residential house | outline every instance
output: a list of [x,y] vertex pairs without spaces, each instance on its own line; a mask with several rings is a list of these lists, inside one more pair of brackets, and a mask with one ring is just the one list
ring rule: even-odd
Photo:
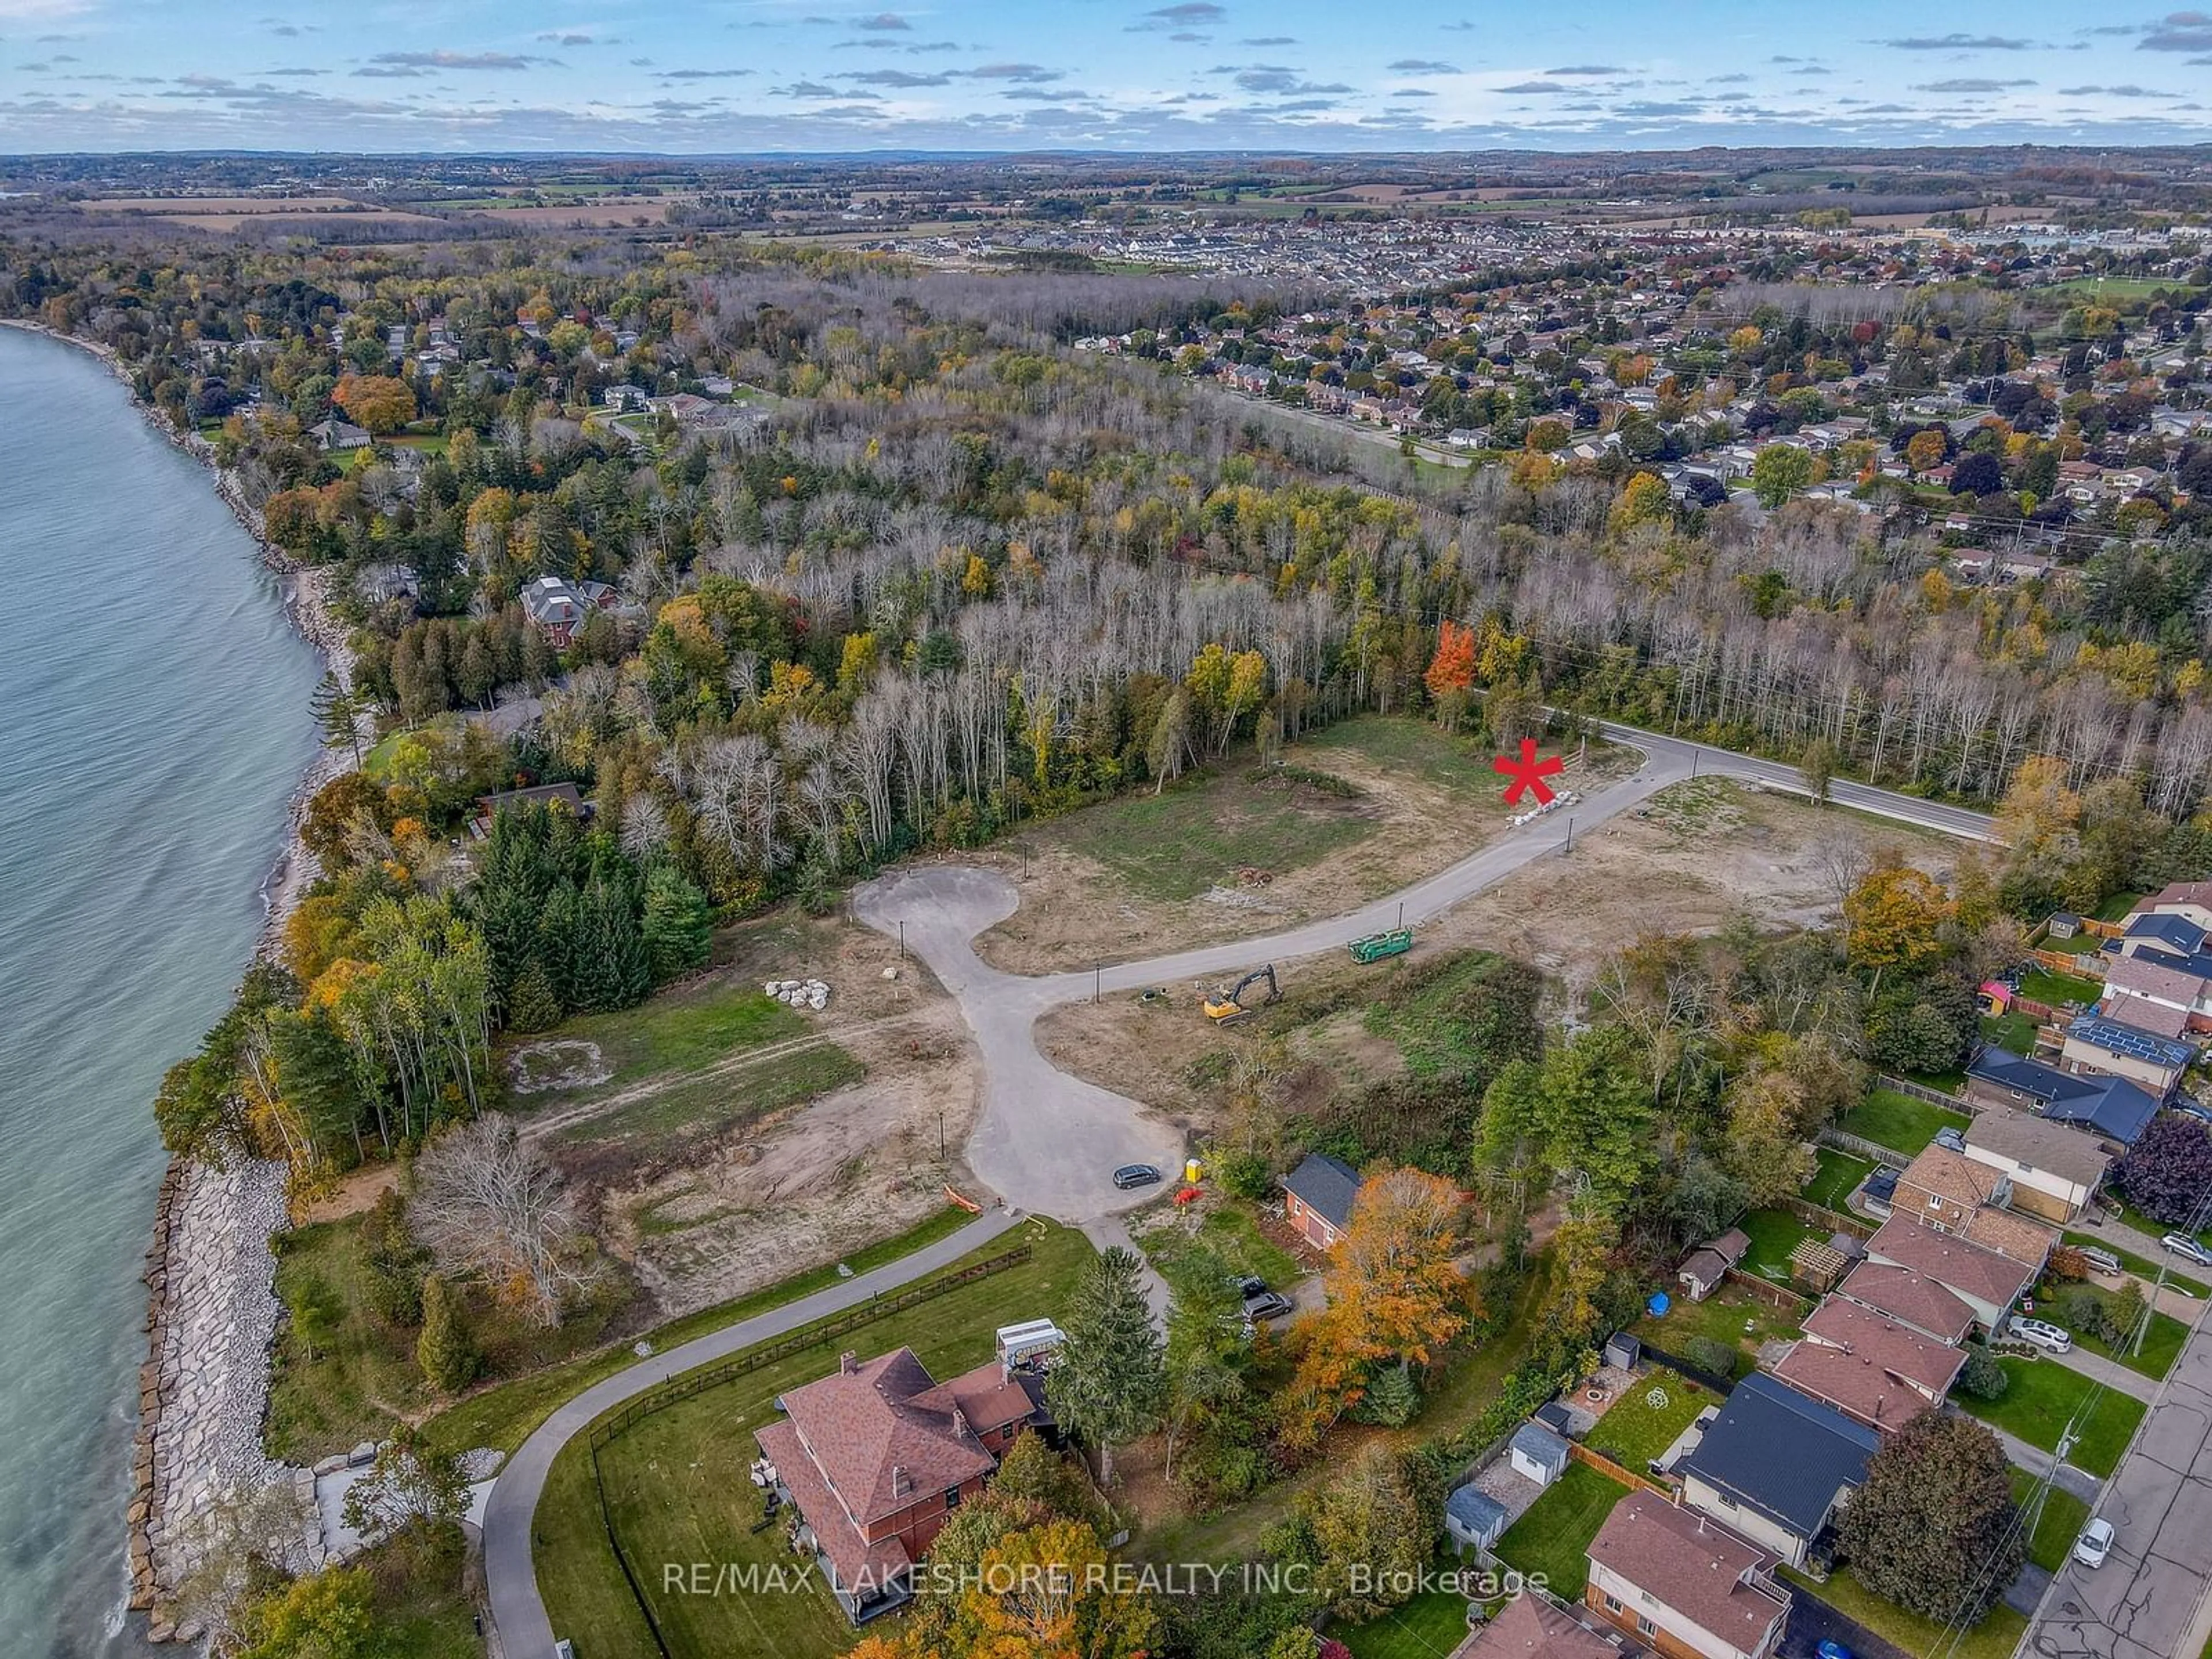
[[1750,1248],[1748,1237],[1739,1229],[1732,1229],[1691,1252],[1680,1265],[1676,1279],[1687,1291],[1692,1301],[1702,1301],[1723,1283],[1727,1271],[1738,1266]]
[[1791,1610],[1793,1598],[1773,1577],[1774,1554],[1699,1511],[1677,1507],[1654,1492],[1638,1490],[1615,1504],[1589,1546],[1584,1605],[1590,1612],[1667,1659],[1765,1659],[1778,1648]]
[[2163,963],[2150,956],[2115,954],[2102,958],[2106,986],[2098,1010],[2103,1017],[2146,1032],[2177,1041],[2212,1030],[2212,979]]
[[756,1431],[755,1438],[773,1471],[776,1492],[796,1508],[829,1586],[856,1624],[908,1599],[912,1571],[952,1510],[980,1492],[1021,1429],[1048,1423],[1040,1377],[1011,1371],[997,1361],[938,1384],[908,1347],[865,1362],[846,1352],[835,1373],[789,1391],[778,1401],[785,1418]]
[[1923,1273],[1948,1289],[1973,1310],[1975,1321],[1986,1330],[1996,1330],[2021,1293],[2040,1272],[2042,1261],[2029,1262],[1911,1219],[1901,1182],[1895,1213],[1867,1243],[1868,1259]]
[[2122,1077],[2108,1075],[2072,1074],[1990,1046],[1970,1061],[1967,1071],[1969,1093],[1983,1103],[2030,1108],[2048,1120],[2066,1123],[2123,1146],[2130,1146],[2159,1110],[2160,1100]]
[[618,414],[641,412],[647,409],[651,398],[645,389],[631,384],[623,383],[607,386],[602,393],[602,406]]
[[2061,1225],[2073,1220],[2083,1211],[2112,1161],[2092,1139],[2063,1125],[2007,1107],[1992,1107],[1979,1113],[1966,1132],[1966,1158],[2005,1174],[2010,1183],[2009,1200],[2013,1206]]
[[573,584],[550,574],[535,579],[523,587],[521,599],[527,618],[546,634],[555,645],[566,648],[593,610],[614,610],[619,599],[617,590],[605,584],[592,581]]
[[2066,1029],[2061,1060],[2067,1072],[2123,1077],[2163,1101],[2171,1096],[2196,1056],[2196,1049],[2186,1042],[2160,1036],[2096,1014],[2077,1017]]
[[1532,1591],[1510,1596],[1495,1616],[1475,1629],[1450,1653],[1449,1659],[1624,1659],[1616,1638],[1612,1641],[1582,1623],[1573,1614]]
[[1925,1274],[1893,1265],[1869,1261],[1859,1263],[1836,1289],[1838,1297],[1948,1346],[1964,1340],[1975,1322],[1974,1309],[1949,1289]]
[[592,809],[572,781],[494,793],[477,798],[471,822],[471,833],[479,837],[488,836],[499,811],[540,805],[567,813],[580,820],[589,820]]
[[1887,1432],[1898,1431],[1943,1401],[1965,1361],[1965,1352],[1850,1300],[1831,1296],[1803,1325],[1804,1335],[1772,1370],[1775,1376],[1867,1426]]
[[1676,1464],[1685,1504],[1732,1528],[1794,1567],[1801,1567],[1852,1490],[1863,1482],[1869,1463],[1880,1443],[1879,1433],[1764,1373],[1755,1373],[1733,1389],[1697,1447]]
[[373,441],[372,434],[364,428],[336,417],[329,417],[307,428],[307,435],[313,439],[320,450],[328,453],[345,453],[369,447]]
[[1310,1154],[1295,1170],[1280,1180],[1285,1193],[1285,1218],[1315,1249],[1329,1250],[1348,1229],[1353,1205],[1363,1181],[1358,1172],[1342,1161],[1323,1154]]
[[1899,1176],[1892,1203],[1896,1215],[2006,1255],[2039,1273],[2057,1238],[2052,1229],[2005,1208],[2014,1199],[2010,1172],[1932,1144],[1917,1155]]
[[1553,1431],[1534,1422],[1525,1422],[1513,1434],[1508,1446],[1510,1464],[1515,1472],[1546,1488],[1563,1474],[1570,1460],[1569,1443]]

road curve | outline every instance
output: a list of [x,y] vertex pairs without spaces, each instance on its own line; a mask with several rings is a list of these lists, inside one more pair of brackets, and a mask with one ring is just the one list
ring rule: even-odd
[[556,1638],[536,1582],[532,1556],[532,1522],[551,1464],[562,1447],[599,1416],[678,1374],[779,1336],[945,1267],[1018,1224],[1018,1214],[990,1210],[948,1237],[855,1278],[653,1356],[599,1382],[558,1407],[504,1465],[492,1487],[483,1520],[483,1556],[489,1599],[504,1659],[551,1659]]
[[[1118,1212],[1156,1197],[1158,1189],[1119,1193],[1108,1177],[1116,1165],[1143,1161],[1172,1171],[1184,1155],[1181,1137],[1134,1100],[1061,1073],[1036,1047],[1034,1024],[1047,1011],[1095,994],[1221,974],[1248,964],[1313,955],[1392,925],[1425,922],[1564,845],[1567,839],[1637,805],[1668,784],[1708,772],[1804,794],[1796,769],[1613,723],[1600,723],[1602,736],[1645,754],[1638,771],[1553,814],[1507,831],[1433,876],[1348,914],[1264,936],[1138,961],[1106,963],[1110,941],[1103,941],[1099,969],[1043,976],[1011,975],[980,960],[972,939],[1018,907],[1019,890],[994,872],[950,864],[899,868],[854,890],[854,915],[921,957],[955,999],[976,1042],[985,1072],[985,1106],[964,1152],[970,1168],[1010,1205],[1115,1237]],[[483,1522],[485,1570],[493,1615],[505,1659],[550,1659],[554,1634],[536,1585],[531,1523],[555,1455],[594,1419],[664,1380],[934,1271],[1012,1224],[1011,1212],[990,1212],[950,1237],[845,1284],[656,1356],[604,1381],[557,1408],[507,1463],[493,1488]],[[1860,811],[1965,839],[1995,840],[1987,816],[1839,781],[1831,799]]]

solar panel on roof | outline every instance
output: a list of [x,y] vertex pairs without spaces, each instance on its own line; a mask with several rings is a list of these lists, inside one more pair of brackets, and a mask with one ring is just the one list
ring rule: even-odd
[[2181,1066],[2188,1065],[2193,1051],[2185,1045],[2163,1039],[2108,1019],[2087,1017],[2075,1020],[2069,1033],[2121,1056],[2165,1066]]

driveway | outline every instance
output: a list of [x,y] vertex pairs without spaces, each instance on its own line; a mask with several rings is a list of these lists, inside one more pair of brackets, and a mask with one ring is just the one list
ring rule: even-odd
[[2054,1363],[2104,1384],[2108,1389],[2148,1403],[2156,1398],[2160,1389],[2160,1382],[2104,1357],[2087,1351],[2077,1345],[2063,1356],[2051,1356]]
[[1911,1656],[1819,1599],[1815,1592],[1793,1583],[1787,1586],[1793,1599],[1793,1607],[1778,1652],[1782,1659],[1817,1659],[1817,1644],[1823,1640],[1835,1640],[1861,1659],[1914,1659]]
[[2208,1633],[2207,1577],[2212,1574],[2212,1331],[2201,1325],[2185,1346],[2096,1510],[2118,1529],[2113,1550],[2102,1567],[2090,1571],[2069,1561],[2059,1575],[2027,1638],[2031,1650],[2049,1659],[2198,1659]]

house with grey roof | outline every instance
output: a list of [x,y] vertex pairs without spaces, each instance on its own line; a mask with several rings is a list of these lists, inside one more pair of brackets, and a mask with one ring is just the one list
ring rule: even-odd
[[1881,1435],[1765,1373],[1754,1374],[1735,1388],[1696,1448],[1676,1466],[1686,1504],[1714,1518],[1794,1567],[1801,1567],[1852,1490],[1863,1482]]
[[1312,1153],[1280,1182],[1285,1194],[1285,1218],[1316,1249],[1329,1250],[1349,1228],[1352,1208],[1363,1181],[1358,1172],[1340,1159],[1321,1153]]

